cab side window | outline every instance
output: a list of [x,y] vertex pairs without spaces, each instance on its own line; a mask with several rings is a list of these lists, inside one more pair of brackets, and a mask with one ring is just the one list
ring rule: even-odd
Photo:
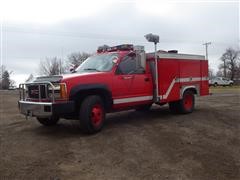
[[116,73],[119,74],[131,74],[135,72],[136,68],[136,58],[130,56],[126,56],[120,63],[118,66]]
[[128,56],[124,57],[118,66],[116,73],[117,74],[140,74],[144,73],[144,69],[140,66],[138,61],[137,60],[136,56]]

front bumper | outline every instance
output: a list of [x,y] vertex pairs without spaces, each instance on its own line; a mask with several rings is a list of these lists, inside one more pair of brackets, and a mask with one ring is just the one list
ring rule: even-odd
[[36,102],[26,101],[20,100],[19,102],[18,100],[19,109],[21,113],[27,116],[44,117],[58,116],[62,116],[68,114],[73,113],[75,109],[75,106],[74,101],[60,102],[54,102],[56,103],[48,102]]

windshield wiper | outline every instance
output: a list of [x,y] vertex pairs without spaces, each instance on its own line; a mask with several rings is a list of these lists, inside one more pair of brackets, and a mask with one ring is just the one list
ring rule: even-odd
[[101,71],[95,68],[86,68],[82,70],[91,70],[99,72],[101,72]]

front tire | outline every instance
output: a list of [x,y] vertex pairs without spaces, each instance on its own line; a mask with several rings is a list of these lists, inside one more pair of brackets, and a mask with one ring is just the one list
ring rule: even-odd
[[53,126],[57,124],[59,120],[59,117],[55,117],[43,118],[37,117],[38,122],[43,125],[46,126]]
[[101,98],[101,97],[94,95],[90,96],[89,96],[84,99],[80,107],[79,120],[80,118],[80,125],[83,132],[90,134],[96,133],[100,131],[101,131],[102,128],[105,120],[105,110],[103,102]]

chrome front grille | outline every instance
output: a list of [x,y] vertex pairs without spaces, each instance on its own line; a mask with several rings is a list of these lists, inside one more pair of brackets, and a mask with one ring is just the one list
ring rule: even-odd
[[[20,95],[20,100],[24,100],[25,101],[31,99],[33,99],[41,102],[42,101],[49,101],[54,102],[55,100],[54,98],[55,94],[54,85],[50,82],[40,82],[42,83],[37,82],[35,83],[24,83],[19,85]],[[49,90],[49,87],[51,87],[51,90]],[[51,96],[49,95],[50,93],[51,95]]]
[[29,98],[38,99],[40,95],[41,100],[42,99],[45,99],[49,98],[48,95],[48,86],[44,85],[39,85],[41,86],[35,85],[30,85],[26,87],[28,88],[28,96]]

